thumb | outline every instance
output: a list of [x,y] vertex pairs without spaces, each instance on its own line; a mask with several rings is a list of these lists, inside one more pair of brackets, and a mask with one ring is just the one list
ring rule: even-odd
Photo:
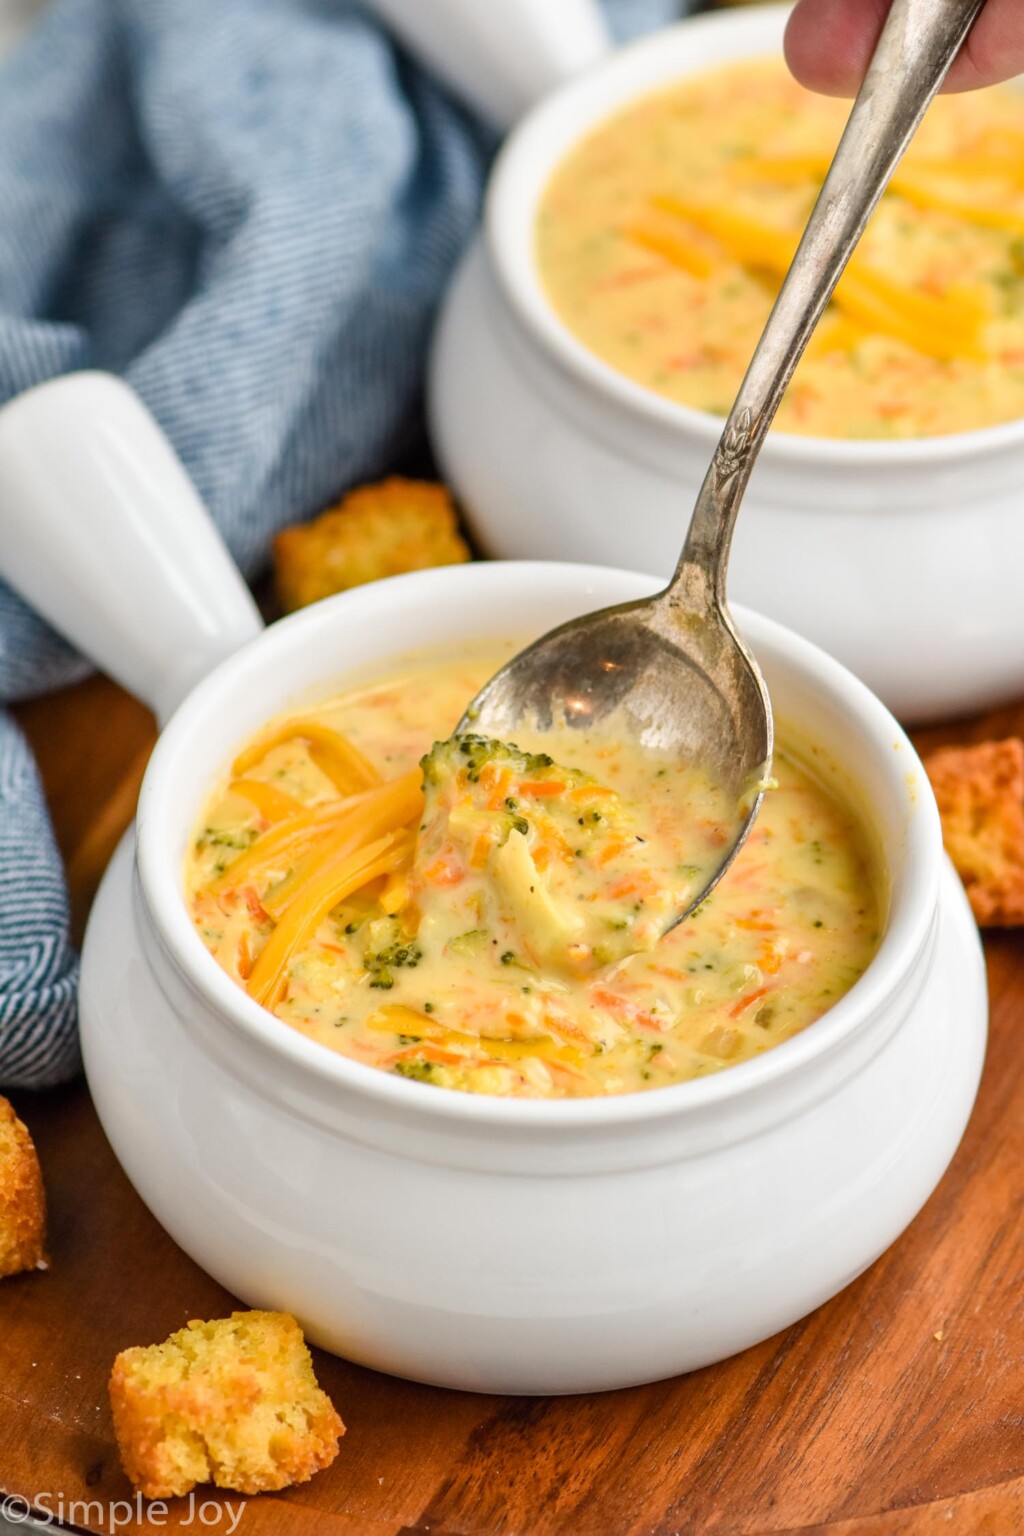
[[[889,0],[798,0],[786,26],[785,57],[795,77],[805,86],[826,94],[853,96],[859,86],[889,8]],[[1024,9],[1019,0],[987,0],[951,69],[943,88],[948,91],[964,91],[1006,80],[1024,71]]]

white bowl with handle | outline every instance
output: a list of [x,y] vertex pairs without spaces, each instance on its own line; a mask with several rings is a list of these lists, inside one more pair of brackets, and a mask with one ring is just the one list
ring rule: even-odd
[[319,1046],[261,1008],[221,970],[194,930],[183,893],[183,857],[201,805],[235,749],[276,712],[336,689],[353,670],[388,666],[412,649],[536,633],[583,611],[653,591],[655,578],[597,566],[485,563],[434,570],[358,588],[261,630],[250,599],[161,434],[126,387],[103,375],[77,375],[37,388],[0,410],[0,569],[70,636],[155,707],[164,726],[143,785],[138,820],[107,873],[86,933],[80,1001],[82,1043],[90,1089],[110,1143],[140,1195],[182,1248],[246,1304],[294,1312],[314,1341],[367,1366],[473,1391],[552,1393],[619,1387],[696,1368],[757,1342],[834,1295],[896,1238],[927,1199],[955,1151],[975,1097],[986,1037],[985,979],[976,928],[942,848],[935,802],[915,751],[886,708],[838,663],[779,625],[748,612],[736,615],[764,668],[781,728],[816,746],[884,854],[889,905],[879,952],[849,993],[811,1027],[762,1056],[707,1078],[643,1093],[560,1102],[505,1100],[436,1088],[373,1069]]
[[[770,6],[699,17],[642,39],[592,67],[535,107],[504,145],[489,188],[484,229],[453,282],[437,328],[430,373],[429,410],[436,454],[485,552],[505,558],[582,559],[670,574],[722,420],[666,399],[615,372],[574,336],[549,305],[534,258],[534,227],[538,202],[554,169],[592,127],[639,96],[716,65],[780,51],[788,7]],[[1024,604],[1019,597],[1024,558],[1024,420],[984,430],[908,441],[860,441],[802,437],[772,431],[762,450],[739,516],[730,567],[729,594],[814,640],[856,672],[907,723],[988,708],[1024,692]]]

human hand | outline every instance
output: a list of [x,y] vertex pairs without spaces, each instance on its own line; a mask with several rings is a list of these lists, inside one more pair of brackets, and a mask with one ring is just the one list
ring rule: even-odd
[[[799,0],[786,28],[785,55],[791,70],[801,83],[824,94],[853,96],[859,86],[889,8],[890,0]],[[943,88],[948,91],[964,91],[988,85],[1024,72],[1024,9],[1019,0],[987,0],[949,73]]]

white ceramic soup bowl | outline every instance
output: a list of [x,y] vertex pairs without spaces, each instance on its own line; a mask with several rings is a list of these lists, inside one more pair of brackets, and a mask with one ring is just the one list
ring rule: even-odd
[[[637,96],[729,60],[779,52],[787,7],[756,8],[691,20],[639,41],[548,98],[514,132],[499,158],[489,191],[483,235],[465,259],[443,310],[433,350],[429,401],[435,450],[486,552],[510,558],[586,559],[669,574],[674,565],[696,493],[721,429],[720,419],[666,400],[614,371],[574,337],[547,302],[533,254],[536,206],[554,169],[588,130]],[[771,433],[762,451],[738,521],[729,580],[731,597],[793,626],[851,667],[907,722],[981,709],[1024,690],[1024,607],[1019,594],[1024,565],[1024,421],[986,430],[903,442],[840,441]]]
[[[90,376],[41,387],[0,412],[0,517],[4,571],[66,617],[67,628],[169,716],[145,778],[135,835],[124,840],[98,895],[85,943],[80,997],[82,1042],[90,1088],[110,1143],[142,1198],[183,1249],[247,1304],[293,1311],[317,1343],[372,1367],[447,1386],[521,1394],[621,1387],[695,1368],[762,1340],[832,1296],[893,1242],[928,1197],[956,1149],[975,1096],[986,1036],[985,982],[978,938],[961,889],[943,855],[935,802],[916,754],[892,716],[859,681],[811,644],[752,612],[736,615],[764,667],[781,729],[814,749],[819,773],[856,807],[888,866],[889,913],[878,954],[852,990],[812,1027],[761,1057],[704,1079],[635,1095],[563,1102],[515,1101],[463,1094],[382,1073],[316,1045],[260,1008],[222,972],[193,929],[181,889],[185,849],[207,793],[241,743],[279,711],[329,693],[354,673],[387,669],[413,650],[533,634],[588,609],[653,591],[654,578],[608,568],[547,563],[487,563],[441,569],[355,589],[259,632],[247,596],[159,438],[121,388]],[[107,553],[83,579],[62,530],[85,523]],[[188,571],[208,573],[202,598]]]

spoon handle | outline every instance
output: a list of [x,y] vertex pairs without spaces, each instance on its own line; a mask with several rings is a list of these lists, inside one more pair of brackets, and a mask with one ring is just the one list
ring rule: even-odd
[[681,559],[666,594],[671,602],[699,612],[724,605],[727,562],[737,511],[759,450],[793,372],[874,207],[982,5],[984,0],[894,0],[841,140],[786,277],[731,410],[697,500]]

